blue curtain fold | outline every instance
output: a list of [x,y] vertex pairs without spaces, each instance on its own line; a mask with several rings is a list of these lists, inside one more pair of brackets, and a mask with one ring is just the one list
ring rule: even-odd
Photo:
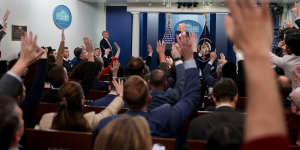
[[215,13],[211,13],[210,16],[210,33],[212,42],[215,43],[216,41],[216,14]]
[[227,54],[226,58],[228,62],[232,62],[235,63],[236,62],[236,58],[235,54],[233,50],[233,45],[229,39],[227,41]]
[[159,13],[159,26],[158,39],[161,40],[162,40],[165,33],[166,27],[166,13]]
[[147,48],[147,43],[148,45],[147,38],[147,13],[140,13],[140,55],[143,59],[144,58],[148,55]]
[[[132,14],[129,13],[126,6],[107,6],[106,9],[106,29],[110,34],[110,39],[111,41],[115,41],[120,45],[121,49],[120,57],[119,60],[123,67],[124,66],[125,66],[128,59],[132,54]],[[115,48],[112,43],[113,48],[115,49]],[[100,32],[99,37],[101,34]]]

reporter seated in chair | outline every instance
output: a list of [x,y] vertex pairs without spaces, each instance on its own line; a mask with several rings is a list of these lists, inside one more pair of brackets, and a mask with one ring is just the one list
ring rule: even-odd
[[123,105],[123,101],[121,97],[116,97],[109,106],[105,108],[102,112],[96,114],[95,112],[90,112],[83,114],[84,96],[83,91],[79,83],[73,82],[68,82],[61,87],[59,92],[61,97],[62,101],[58,109],[57,113],[48,113],[43,116],[39,124],[39,128],[44,130],[49,129],[65,130],[80,131],[90,131],[95,130],[100,120],[105,117],[116,114],[120,110]]
[[238,99],[237,87],[235,83],[232,79],[224,78],[219,81],[216,84],[213,89],[213,99],[216,105],[216,109],[213,113],[197,117],[191,122],[188,134],[188,139],[194,139],[207,140],[210,135],[211,130],[214,129],[215,126],[219,124],[229,123],[234,125],[238,129],[242,132],[243,130],[245,115],[241,114],[241,113],[236,111],[235,109]]

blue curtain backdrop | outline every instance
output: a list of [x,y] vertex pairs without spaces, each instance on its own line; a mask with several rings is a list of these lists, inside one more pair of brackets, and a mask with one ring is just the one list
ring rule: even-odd
[[140,16],[140,55],[143,59],[144,58],[148,55],[147,48],[147,43],[148,45],[147,38],[147,13],[141,13]]
[[166,22],[167,24],[166,19],[166,13],[159,13],[159,32],[158,39],[161,40],[162,40],[166,29]]
[[216,45],[215,40],[216,42],[216,14],[215,13],[211,13],[210,16],[210,31],[211,39]]
[[[212,39],[216,44],[216,47],[219,47],[220,52],[224,53],[228,61],[234,62],[236,60],[235,55],[233,51],[232,45],[228,39],[227,39],[224,28],[219,26],[223,26],[224,18],[225,14],[219,14],[211,13],[208,19],[209,29]],[[166,29],[167,25],[167,18],[166,13],[158,13],[158,18],[156,17],[152,17],[145,19],[141,25],[141,28],[143,25],[143,34],[145,34],[140,36],[149,37],[157,36],[157,39],[148,39],[147,39],[145,43],[145,38],[140,38],[144,40],[144,44],[141,44],[141,56],[144,57],[147,55],[147,43],[154,43],[158,40],[162,39]],[[151,32],[145,33],[145,28],[149,28],[149,20],[151,25],[157,22],[158,26],[155,30],[158,30],[158,36],[156,32]],[[157,59],[155,49],[155,45],[152,44],[152,45],[154,49],[154,55],[151,67],[149,68],[154,69],[155,69],[157,65]],[[182,21],[175,18],[181,15],[181,14],[177,14],[173,14],[172,19],[171,22],[171,26],[175,26],[177,22],[175,20]],[[190,14],[193,18],[199,18],[194,15],[197,15],[202,16],[202,14]],[[205,21],[200,18],[199,23],[202,25]],[[217,24],[217,19],[219,19],[219,22],[222,22],[222,24]],[[145,14],[144,12],[141,18],[145,18]],[[217,35],[219,40],[217,43],[216,39]],[[218,33],[216,29],[216,28],[218,27],[219,28]],[[182,14],[184,16],[189,15],[189,14]],[[145,20],[148,20],[148,22],[145,23]],[[200,31],[202,32],[202,28]],[[150,26],[151,29],[153,30]]]
[[[123,66],[125,66],[127,60],[131,55],[132,43],[132,16],[127,10],[125,6],[108,6],[106,10],[107,11],[106,22],[106,27],[110,34],[112,40],[118,42],[122,49],[121,50],[120,61]],[[166,13],[140,13],[140,56],[144,58],[147,56],[147,44],[151,44],[154,50],[152,64],[150,67],[151,71],[156,68],[157,64],[156,41],[162,39],[166,29],[167,25],[167,18]],[[232,45],[227,38],[225,32],[224,27],[224,14],[219,14],[211,13],[208,18],[209,30],[213,41],[215,41],[217,49],[224,53],[228,61],[235,61],[235,57],[234,53],[232,49]],[[188,15],[190,20],[193,20],[199,23],[201,28],[203,28],[204,22],[204,18],[202,14],[173,14],[171,21],[172,30],[178,22],[182,21],[182,18],[186,18]],[[202,29],[198,30],[202,33]],[[101,36],[101,33],[98,34]]]
[[[121,48],[120,59],[119,59],[122,66],[125,66],[128,59],[132,54],[132,15],[128,12],[127,11],[127,7],[123,6],[107,6],[106,9],[106,28],[109,32],[110,34],[110,38],[112,41],[116,41],[120,46]],[[101,32],[99,35],[101,36]]]

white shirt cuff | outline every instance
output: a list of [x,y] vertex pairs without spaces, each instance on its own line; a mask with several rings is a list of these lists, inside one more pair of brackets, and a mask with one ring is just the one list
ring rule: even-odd
[[175,62],[175,66],[180,65],[178,64],[183,64],[183,61],[181,60],[179,60]]
[[23,82],[21,78],[22,77],[20,77],[12,72],[8,71],[7,74],[15,78],[20,82],[22,83]]
[[194,59],[192,60],[188,60],[184,62],[184,66],[186,70],[189,69],[193,68],[197,68],[197,66]]
[[236,52],[236,60],[237,62],[245,59],[244,58],[244,57],[242,52]]

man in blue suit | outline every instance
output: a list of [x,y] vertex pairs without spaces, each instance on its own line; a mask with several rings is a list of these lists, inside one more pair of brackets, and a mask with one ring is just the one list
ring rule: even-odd
[[[198,75],[197,67],[195,62],[193,58],[193,46],[196,46],[196,36],[193,32],[189,37],[184,36],[177,40],[182,50],[185,62],[184,61],[185,72],[186,70],[185,77],[186,82],[183,90],[182,97],[178,102],[178,103],[173,106],[169,104],[165,104],[161,106],[156,108],[149,112],[146,111],[147,109],[146,105],[149,94],[147,84],[141,77],[137,76],[133,76],[129,77],[124,86],[124,94],[123,98],[129,107],[129,111],[124,114],[128,115],[133,116],[139,115],[144,117],[148,122],[151,131],[151,135],[155,137],[175,137],[179,134],[180,128],[184,122],[189,116],[193,112],[200,102],[200,81]],[[112,120],[119,117],[121,115],[116,115],[105,118],[100,121],[98,129],[100,131],[104,127]]]

